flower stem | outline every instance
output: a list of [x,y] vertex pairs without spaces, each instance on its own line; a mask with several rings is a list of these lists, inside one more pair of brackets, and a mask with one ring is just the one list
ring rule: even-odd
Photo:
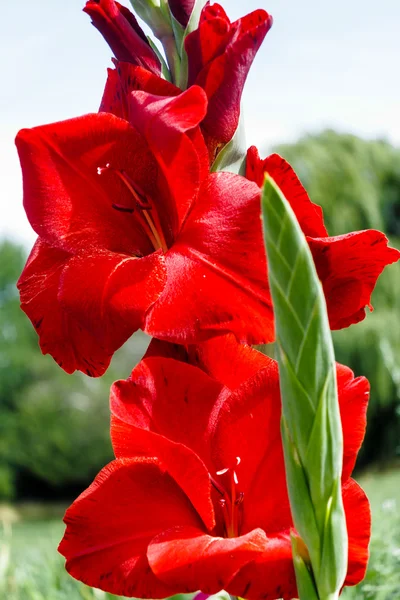
[[176,45],[175,39],[172,35],[168,35],[161,38],[161,41],[164,48],[168,64],[171,74],[172,78],[172,82],[178,85],[180,74],[181,62],[178,51]]

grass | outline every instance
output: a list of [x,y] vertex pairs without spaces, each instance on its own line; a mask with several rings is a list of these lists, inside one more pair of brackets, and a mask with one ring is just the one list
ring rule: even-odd
[[372,509],[372,540],[370,548],[370,558],[368,571],[364,581],[354,588],[348,588],[343,597],[347,600],[398,600],[400,596],[400,470],[370,473],[359,479],[370,500]]
[[[11,538],[7,534],[0,556],[0,598],[12,600],[108,600],[114,597],[97,590],[93,590],[71,578],[65,571],[63,558],[57,552],[57,546],[62,536],[63,526],[61,519],[46,521],[37,520],[16,522],[13,526]],[[3,570],[1,567],[3,561]]]
[[[65,572],[63,559],[57,552],[57,546],[63,532],[62,518],[43,520],[42,514],[33,511],[32,507],[26,507],[22,513],[26,518],[12,524],[15,513],[11,511],[1,513],[5,525],[0,545],[0,598],[7,600],[110,600],[116,596],[89,588],[73,579]],[[344,600],[394,600],[400,598],[400,470],[394,470],[382,473],[370,473],[359,478],[370,499],[373,512],[373,540],[371,546],[371,558],[368,573],[364,581],[356,587],[346,589],[343,595]]]

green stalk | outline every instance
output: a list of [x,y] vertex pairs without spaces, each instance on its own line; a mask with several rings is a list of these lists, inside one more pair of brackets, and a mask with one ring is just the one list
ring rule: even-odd
[[175,85],[179,84],[180,77],[181,61],[177,48],[175,38],[172,34],[159,39],[161,42],[164,48],[169,68],[171,73],[172,81]]
[[282,421],[281,425],[287,482],[292,514],[297,534],[292,539],[293,557],[300,600],[337,600],[346,575],[348,545],[346,524],[341,493],[341,477],[343,454],[343,438],[337,394],[335,360],[324,295],[306,239],[289,204],[273,180],[266,175],[262,197],[264,236],[268,260],[268,273],[274,309],[282,402]]

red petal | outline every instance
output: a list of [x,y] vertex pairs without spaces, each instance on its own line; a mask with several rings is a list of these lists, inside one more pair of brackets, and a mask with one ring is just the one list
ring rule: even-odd
[[166,531],[155,537],[149,545],[147,556],[153,572],[158,578],[170,585],[179,584],[184,591],[193,592],[199,589],[204,592],[212,594],[224,589],[240,568],[252,560],[264,550],[267,542],[264,532],[258,528],[244,536],[233,538],[218,538],[209,536],[195,528],[183,527]]
[[193,85],[204,67],[208,65],[211,61],[223,53],[228,43],[229,44],[231,24],[223,8],[216,4],[205,6],[202,12],[198,29],[189,34],[185,39],[185,47],[188,57],[188,86]]
[[209,529],[214,527],[214,516],[210,498],[210,484],[208,472],[202,461],[210,466],[210,448],[207,438],[207,432],[224,397],[222,385],[210,378],[199,369],[174,360],[161,358],[149,358],[141,361],[127,381],[119,381],[114,384],[111,394],[111,410],[114,417],[111,431],[114,450],[117,457],[141,455],[158,457],[174,477],[191,500]]
[[[126,105],[126,99],[124,94],[122,94],[121,87],[121,83],[116,69],[107,68],[107,79],[101,102],[99,109],[99,112],[109,112],[120,118],[128,120],[128,113]],[[124,65],[129,63],[120,63]],[[133,65],[129,65],[134,69]]]
[[[279,390],[278,371],[276,362],[271,360],[270,364],[244,383],[226,400],[220,409],[214,436],[211,440],[213,448],[213,459],[217,470],[234,464],[237,455],[241,460],[236,469],[240,491],[244,492],[244,520],[242,524],[242,531],[248,531],[260,525],[267,533],[289,529],[292,524],[286,485],[284,464],[280,433],[281,400]],[[365,433],[366,417],[369,383],[364,377],[355,379],[352,371],[345,366],[337,365],[338,390],[344,440],[343,482],[347,480],[352,470]]]
[[290,536],[289,532],[267,537],[267,547],[264,553],[254,561],[243,567],[227,587],[227,591],[232,595],[250,600],[275,600],[279,598],[285,600],[290,600],[298,596],[292,554]]
[[146,352],[146,357],[157,356],[179,360],[199,367],[209,375],[233,391],[242,383],[255,375],[259,371],[270,364],[273,360],[247,345],[239,343],[233,334],[222,335],[195,345],[184,346],[163,341],[153,338]]
[[[152,118],[156,117],[162,127],[181,133],[185,133],[190,130],[199,125],[206,113],[207,107],[207,98],[202,89],[198,86],[194,86],[176,96],[159,97],[155,95],[138,91],[131,95],[130,99],[132,107],[132,124],[148,138],[150,142],[160,139],[162,137],[152,126]],[[147,118],[142,120],[142,114],[146,114]]]
[[272,304],[266,282],[266,263],[261,229],[259,195],[259,188],[242,177],[227,173],[217,173],[211,175],[200,191],[199,198],[186,223],[176,243],[166,255],[168,281],[164,292],[150,312],[146,322],[146,331],[155,337],[181,343],[198,342],[221,333],[232,332],[241,340],[251,344],[273,340]]
[[135,64],[143,67],[153,72],[159,76],[161,72],[161,67],[159,59],[151,47],[145,35],[134,16],[127,8],[112,0],[89,0],[86,4],[83,10],[91,17],[92,23],[100,32],[106,40],[117,59]]
[[165,284],[165,271],[163,254],[157,253],[141,258],[130,258],[123,255],[102,252],[102,253],[76,256],[70,259],[62,274],[58,297],[62,305],[77,322],[88,329],[96,340],[112,354],[141,326],[144,314],[159,296]]
[[[259,47],[272,24],[272,17],[262,10],[257,10],[230,25],[225,15],[219,9],[219,5],[213,5],[212,9],[217,6],[217,12],[209,18],[202,18],[197,30],[187,36],[185,46],[188,56],[189,64],[190,82],[195,83],[203,87],[209,100],[207,115],[203,122],[202,127],[211,148],[218,148],[218,144],[226,144],[232,137],[237,128],[240,111],[240,101],[247,75]],[[204,8],[204,13],[210,10],[209,6]],[[202,62],[197,58],[202,56]]]
[[[214,463],[217,471],[234,466],[238,481],[238,490],[244,493],[243,508],[243,519],[241,525],[241,532],[250,531],[256,527],[261,527],[268,535],[287,530],[292,526],[292,521],[286,485],[284,461],[280,432],[281,402],[279,390],[279,380],[277,362],[271,361],[270,365],[236,389],[220,408],[214,434],[211,440]],[[222,484],[229,485],[229,473],[220,478]],[[240,457],[240,463],[236,466],[236,457]]]
[[257,149],[253,146],[248,150],[246,164],[246,177],[250,180],[255,182],[261,187],[264,181],[264,174],[268,173],[282,191],[284,195],[290,204],[298,220],[303,232],[306,236],[321,237],[328,236],[323,221],[323,215],[321,207],[312,203],[307,193],[290,164],[277,154],[272,154],[262,161],[259,156]]
[[319,277],[322,282],[326,299],[331,329],[341,329],[365,319],[365,306],[372,308],[370,301],[377,279],[386,265],[396,262],[400,257],[400,251],[387,246],[388,240],[383,233],[373,230],[367,230],[334,237],[322,238],[307,238],[314,258]]
[[[274,600],[281,598],[288,600],[297,597],[297,589],[292,559],[292,555],[289,531],[276,536],[268,536],[267,550],[258,558],[244,567],[227,587],[228,593],[240,597],[245,597],[251,600]],[[370,513],[368,501],[363,491],[353,480],[349,480],[343,487],[343,496],[349,539],[349,564],[345,585],[354,585],[360,582],[365,574],[368,558],[368,546],[370,538]]]
[[260,187],[262,187],[264,182],[264,161],[260,158],[258,150],[255,146],[251,146],[247,151],[246,160],[246,171],[245,175],[247,179],[256,183]]
[[112,415],[111,422],[111,433],[114,450],[117,458],[133,458],[141,456],[158,458],[162,467],[168,471],[190,500],[203,522],[206,529],[210,531],[215,527],[215,518],[211,495],[211,488],[208,470],[200,458],[191,450],[182,444],[173,442],[163,436],[143,428],[135,427],[127,422]]
[[346,481],[350,476],[355,464],[358,452],[362,444],[364,438],[366,427],[366,417],[369,394],[369,381],[364,377],[354,378],[354,373],[347,367],[337,363],[337,378],[339,402],[343,433],[344,443],[344,451],[342,480]]
[[[198,193],[201,182],[209,170],[206,146],[197,126],[204,117],[207,107],[207,99],[203,91],[198,86],[194,86],[176,97],[161,97],[139,91],[130,94],[130,110],[131,122],[145,137],[161,169],[163,176],[163,180],[159,182],[159,189],[166,188],[170,193],[170,201],[173,207],[173,214],[177,213],[177,222],[172,227],[176,237],[184,220]],[[171,208],[168,207],[168,196],[164,201],[164,207],[160,207],[165,213],[161,218],[162,222],[170,218]]]
[[40,337],[40,344],[43,354],[51,354],[55,360],[67,373],[71,373],[78,369],[92,376],[101,376],[108,367],[112,354],[108,348],[98,340],[88,328],[85,323],[81,324],[60,306],[58,298],[60,283],[60,277],[72,256],[62,251],[49,247],[39,239],[33,249],[18,283],[21,297],[21,307],[31,320]]
[[343,487],[343,500],[346,517],[347,526],[349,541],[349,551],[348,570],[345,582],[347,586],[358,584],[364,577],[366,572],[369,555],[368,549],[371,533],[371,516],[369,502],[364,492],[361,488],[354,480],[350,479]]
[[114,61],[117,69],[108,69],[108,76],[104,92],[99,111],[106,112],[110,112],[119,117],[129,120],[129,106],[128,97],[131,91],[141,90],[159,96],[175,96],[181,93],[181,90],[167,81],[142,68],[126,62]]
[[111,208],[117,197],[120,204],[130,206],[132,202],[132,195],[120,179],[111,171],[100,176],[96,170],[109,164],[114,169],[125,170],[152,196],[156,196],[157,189],[155,184],[157,166],[142,137],[125,121],[110,114],[99,113],[19,132],[16,141],[22,166],[24,183],[24,206],[32,227],[45,241],[66,251],[74,253],[79,249],[86,251],[91,247],[102,248],[131,255],[147,255],[154,250],[135,217]]
[[[212,444],[213,462],[210,466],[210,471],[215,478],[216,471],[236,464],[238,454],[242,460],[236,469],[239,480],[239,490],[245,493],[245,520],[242,525],[246,531],[250,530],[260,525],[271,531],[278,526],[285,529],[292,525],[286,488],[283,459],[280,437],[280,402],[277,363],[254,350],[237,343],[232,336],[223,336],[189,348],[187,352],[179,352],[179,346],[153,340],[149,348],[151,356],[173,356],[184,362],[192,362],[209,372],[211,376],[238,389],[218,404],[218,418],[211,417],[206,439]],[[190,435],[192,425],[186,424],[182,426],[189,433],[185,443],[191,447],[198,443],[198,434]],[[206,395],[200,392],[198,399],[202,402]],[[229,481],[220,480],[229,487]],[[264,492],[273,488],[273,494]]]
[[[126,423],[158,434],[176,442],[181,443],[195,451],[204,461],[208,462],[209,450],[205,436],[211,416],[218,408],[226,395],[223,386],[195,367],[175,360],[155,357],[142,360],[132,373],[129,379],[116,382],[112,388],[111,403],[112,414]],[[126,441],[113,439],[117,444],[117,450],[120,454]],[[136,445],[134,440],[128,440],[129,448]]]
[[268,173],[276,182],[290,203],[299,221],[301,227],[308,239],[319,276],[323,284],[332,329],[342,329],[365,318],[365,305],[370,306],[370,297],[378,277],[386,265],[398,261],[400,252],[387,246],[387,239],[382,233],[372,230],[357,232],[335,237],[328,237],[323,221],[321,208],[311,203],[304,188],[289,164],[276,153],[261,161],[256,147],[251,147],[247,153],[246,177],[262,186],[264,173]]
[[71,575],[89,585],[119,595],[146,598],[164,598],[183,590],[179,582],[171,587],[162,582],[151,572],[146,555],[149,542],[158,533],[175,526],[201,528],[201,522],[187,498],[169,474],[162,471],[156,461],[143,459],[130,460],[118,460],[111,463],[102,470],[93,483],[73,504],[67,511],[64,519],[67,526],[64,537],[59,546],[59,552],[67,559],[66,568]]

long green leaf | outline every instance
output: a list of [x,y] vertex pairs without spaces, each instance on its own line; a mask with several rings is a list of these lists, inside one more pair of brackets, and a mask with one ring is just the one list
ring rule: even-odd
[[315,581],[318,600],[332,600],[337,598],[347,571],[347,531],[341,493],[341,477],[343,454],[343,440],[336,385],[335,360],[324,295],[306,239],[288,202],[272,179],[266,175],[262,197],[262,206],[264,233],[268,262],[268,274],[274,309],[282,401],[282,433],[287,481],[292,513],[297,532],[307,547],[310,565],[309,571],[303,557],[296,554],[297,544],[293,544],[294,562],[301,600],[310,600],[311,581]]

